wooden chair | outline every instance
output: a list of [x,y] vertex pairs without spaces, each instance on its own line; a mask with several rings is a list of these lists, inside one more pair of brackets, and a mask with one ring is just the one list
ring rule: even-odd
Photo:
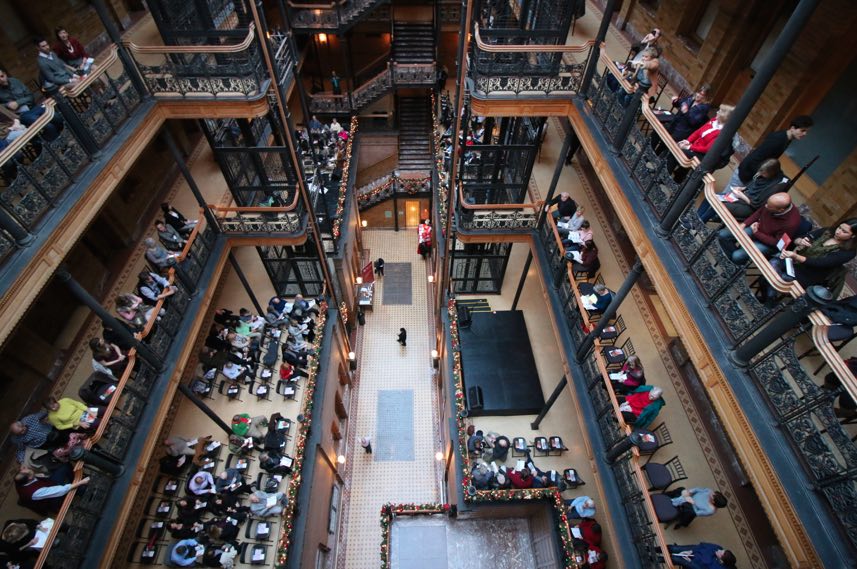
[[656,453],[660,449],[673,443],[674,442],[668,429],[665,422],[663,422],[657,426],[651,429],[658,441],[658,446],[650,451],[643,452],[641,449],[640,454],[641,456],[646,455],[648,456],[646,463],[647,464]]
[[626,325],[622,316],[619,316],[614,322],[610,324],[604,329],[599,337],[602,345],[614,346],[621,335],[626,329]]
[[688,478],[684,468],[677,455],[665,463],[655,463],[647,462],[642,468],[650,484],[649,491],[656,490],[665,491],[674,483]]

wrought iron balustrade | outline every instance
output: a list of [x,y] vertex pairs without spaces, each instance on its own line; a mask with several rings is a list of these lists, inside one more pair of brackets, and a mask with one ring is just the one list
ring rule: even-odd
[[[254,25],[250,24],[245,38],[239,44],[162,46],[139,46],[132,42],[125,42],[146,85],[154,96],[164,98],[229,98],[250,99],[264,96],[269,80],[255,33]],[[276,36],[275,48],[276,64],[287,69],[294,66],[294,59],[286,36]]]
[[216,217],[220,231],[226,234],[256,235],[269,234],[294,234],[304,230],[304,216],[293,207],[223,207],[211,205],[209,207]]
[[521,41],[521,38],[511,37],[493,38],[484,42],[477,23],[474,30],[474,40],[468,62],[473,93],[485,95],[520,95],[565,96],[578,92],[586,63],[583,56],[579,62],[569,61],[568,57],[577,54],[588,54],[595,42],[591,42],[576,46],[517,43],[512,45],[509,41]]
[[[64,127],[59,131],[62,121],[53,100],[48,100],[44,105],[45,111],[41,117],[0,153],[0,206],[24,229],[33,229],[44,215],[74,182],[78,175],[89,162],[89,157],[70,128]],[[4,239],[0,253],[9,253],[14,245],[11,239]]]
[[407,64],[392,62],[388,62],[384,69],[363,83],[354,88],[350,94],[338,95],[328,92],[313,94],[310,101],[310,111],[315,114],[354,114],[383,97],[396,87],[430,86],[436,83],[436,64]]
[[388,0],[337,0],[327,3],[315,3],[287,2],[289,19],[292,30],[337,31],[341,27],[351,25]]
[[[843,533],[857,546],[857,522],[853,515],[853,505],[857,499],[857,448],[833,412],[833,401],[841,392],[857,397],[857,381],[828,339],[829,318],[817,311],[810,314],[808,328],[814,347],[842,384],[841,390],[830,390],[821,386],[821,381],[796,354],[797,333],[788,334],[751,361],[748,372],[791,444],[811,483],[825,498]],[[805,301],[803,288],[796,282],[784,282],[716,194],[714,178],[709,174],[703,177],[702,191],[705,201],[724,224],[723,229],[749,257],[749,265],[734,264],[721,245],[718,232],[701,221],[692,202],[684,212],[670,236],[679,258],[695,281],[700,293],[722,325],[729,343],[738,346],[752,337],[780,311],[792,310]],[[662,219],[675,200],[681,186],[674,181],[670,169],[675,165],[692,170],[700,164],[684,154],[645,103],[638,109],[625,109],[614,92],[607,88],[607,77],[613,76],[626,94],[632,90],[612,63],[605,56],[602,60],[604,71],[590,95],[589,108],[596,124],[607,138],[615,144],[619,126],[626,112],[634,112],[634,122],[626,138],[620,142],[620,159],[633,183],[626,191],[636,191],[648,204],[655,219]],[[786,297],[776,308],[768,307],[757,298],[756,281]]]
[[395,195],[412,195],[431,192],[431,176],[412,175],[402,176],[394,173],[383,176],[365,185],[357,190],[357,198],[359,207],[362,211]]

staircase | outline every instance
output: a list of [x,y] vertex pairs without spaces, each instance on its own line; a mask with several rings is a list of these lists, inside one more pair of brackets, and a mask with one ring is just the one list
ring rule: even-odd
[[392,60],[398,63],[408,63],[429,64],[434,61],[435,51],[435,43],[432,23],[394,22],[393,27]]
[[351,0],[343,5],[333,3],[330,8],[320,5],[310,7],[294,6],[289,6],[289,15],[292,29],[302,31],[334,31],[343,33],[381,5],[389,2],[389,0]]
[[430,171],[432,167],[431,138],[432,119],[430,109],[430,98],[425,97],[401,97],[398,104],[399,138],[398,159],[400,171]]

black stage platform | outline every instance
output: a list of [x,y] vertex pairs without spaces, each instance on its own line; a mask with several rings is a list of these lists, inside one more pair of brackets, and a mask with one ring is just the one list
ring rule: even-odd
[[[471,327],[459,329],[465,392],[471,416],[488,415],[522,415],[537,414],[545,403],[524,318],[521,311],[473,312]],[[473,392],[474,387],[481,388],[482,404],[480,409]]]

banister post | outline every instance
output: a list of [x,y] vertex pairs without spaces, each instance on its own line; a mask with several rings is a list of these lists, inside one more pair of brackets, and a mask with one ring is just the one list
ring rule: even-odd
[[616,0],[607,0],[600,26],[593,46],[590,52],[590,56],[581,82],[580,93],[584,98],[587,98],[587,94],[600,58],[600,44],[605,41],[611,18],[615,8]]
[[[623,146],[637,118],[637,114],[640,110],[643,97],[645,93],[644,89],[637,88],[633,94],[631,99],[625,110],[623,117],[612,142],[612,146],[613,150],[616,154],[620,153]],[[620,86],[620,94],[624,92]]]

